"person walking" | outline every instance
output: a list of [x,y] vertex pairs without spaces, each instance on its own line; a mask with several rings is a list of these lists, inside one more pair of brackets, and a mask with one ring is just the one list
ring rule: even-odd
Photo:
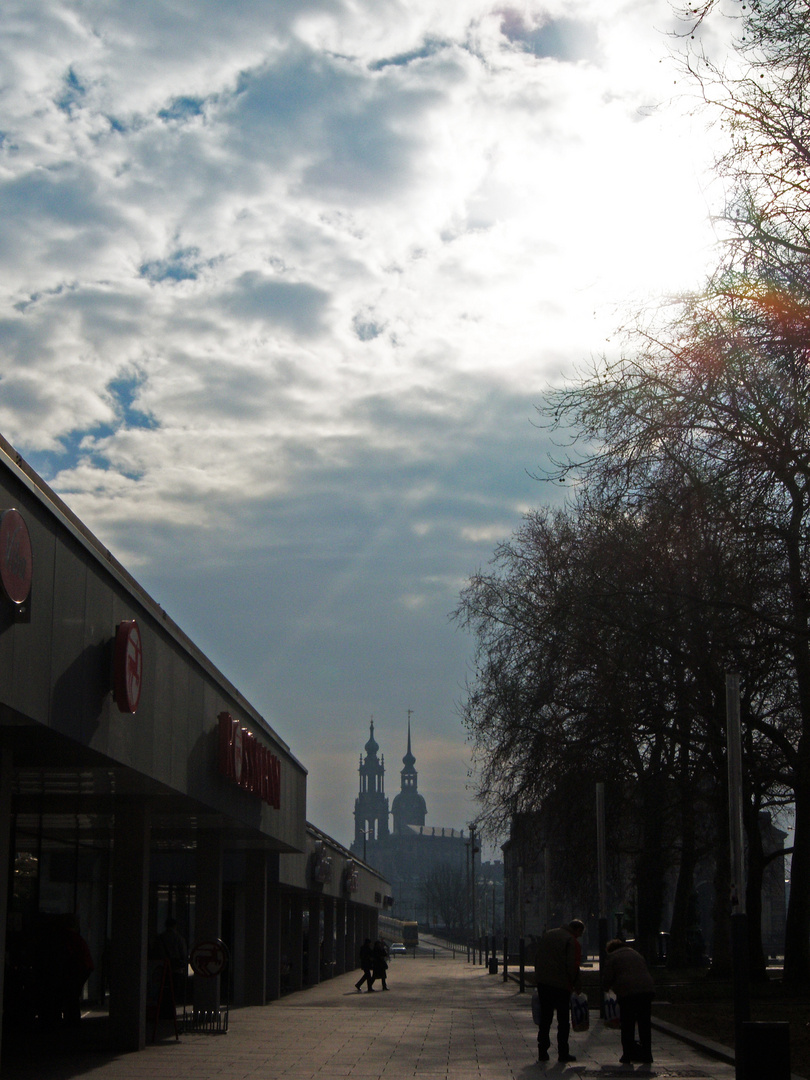
[[564,1064],[577,1060],[570,1052],[569,1042],[570,1026],[569,1010],[571,993],[580,989],[581,949],[579,939],[584,931],[584,923],[577,918],[566,925],[546,932],[542,935],[536,947],[535,964],[536,983],[539,1001],[538,1061],[549,1061],[550,1029],[555,1012],[557,1017],[557,1036],[558,1060]]
[[[651,1008],[654,992],[654,981],[641,954],[620,939],[614,939],[606,944],[606,957],[603,975],[604,988],[615,991],[619,1006],[622,1049],[621,1063],[652,1063],[651,1038]],[[635,1040],[636,1027],[638,1031],[638,1044]]]
[[355,984],[357,991],[361,992],[363,983],[366,982],[368,992],[373,992],[373,988],[372,984],[374,980],[373,970],[373,953],[372,944],[370,938],[366,938],[360,949],[359,956],[359,960],[360,966],[363,971],[363,975],[359,981]]
[[186,941],[178,929],[177,920],[173,917],[168,917],[165,922],[165,929],[158,937],[157,941],[159,952],[168,966],[168,973],[171,980],[171,987],[164,986],[164,993],[161,1003],[161,1014],[163,1018],[174,1018],[178,1004],[185,1006],[187,994],[188,950]]
[[374,943],[372,954],[372,979],[381,981],[383,992],[388,990],[386,978],[386,974],[388,966],[387,961],[387,951],[384,943],[381,939]]
[[79,1025],[81,1021],[81,1003],[83,988],[94,968],[94,964],[88,944],[79,932],[79,922],[76,914],[66,914],[61,917],[61,936],[62,955],[55,958],[59,991],[59,1009],[66,1024],[73,1026]]

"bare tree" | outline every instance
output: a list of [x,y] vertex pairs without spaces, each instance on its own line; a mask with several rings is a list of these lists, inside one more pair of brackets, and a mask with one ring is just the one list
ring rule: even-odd
[[751,589],[716,598],[715,603],[728,612],[754,620],[763,634],[771,634],[789,658],[793,684],[792,707],[780,706],[777,720],[762,718],[758,727],[785,759],[796,806],[795,851],[786,943],[785,979],[793,981],[810,977],[810,368],[810,262],[795,254],[789,261],[780,247],[773,261],[751,256],[745,273],[733,269],[719,275],[706,294],[685,300],[679,317],[660,333],[639,335],[633,352],[576,385],[558,391],[549,409],[556,422],[578,425],[592,442],[587,454],[560,463],[560,474],[585,476],[590,486],[630,507],[661,498],[674,469],[695,489],[707,493],[730,552],[737,548],[739,563],[752,567]]

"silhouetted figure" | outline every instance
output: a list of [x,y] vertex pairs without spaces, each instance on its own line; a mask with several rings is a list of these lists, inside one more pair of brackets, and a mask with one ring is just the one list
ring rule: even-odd
[[188,966],[188,948],[185,940],[177,928],[177,920],[170,916],[166,921],[164,930],[158,937],[158,945],[161,955],[169,964],[169,971],[172,983],[171,990],[165,986],[161,1010],[163,1017],[173,1017],[173,1009],[181,1000],[185,1001],[185,984]]
[[563,1063],[575,1060],[569,1049],[570,1020],[569,1009],[571,992],[579,990],[581,953],[579,939],[584,931],[584,924],[579,920],[574,920],[566,926],[550,930],[542,935],[537,946],[535,961],[536,984],[539,998],[538,1061],[549,1061],[550,1027],[555,1011],[557,1016],[557,1032],[558,1060]]
[[374,945],[372,951],[372,980],[381,980],[383,991],[388,990],[386,979],[386,974],[388,966],[387,961],[387,951],[383,942],[379,939]]
[[[619,939],[614,939],[606,945],[606,957],[603,975],[605,988],[615,991],[619,1003],[622,1049],[620,1061],[624,1063],[652,1063],[651,1040],[651,1006],[654,994],[654,981],[641,954]],[[637,1026],[639,1041],[635,1043],[635,1030]]]
[[373,953],[372,944],[370,938],[366,938],[359,952],[359,962],[360,966],[363,971],[363,975],[360,980],[356,983],[356,989],[360,992],[364,982],[367,984],[368,992],[373,992],[373,988],[372,984],[374,980],[373,969]]
[[57,975],[59,1010],[66,1023],[72,1026],[79,1025],[81,1018],[81,1000],[83,988],[94,967],[88,944],[80,934],[78,920],[75,915],[70,914],[63,917],[60,938]]

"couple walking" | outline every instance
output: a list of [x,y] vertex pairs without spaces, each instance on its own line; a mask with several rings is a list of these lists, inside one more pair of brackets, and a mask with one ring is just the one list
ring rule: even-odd
[[360,949],[359,963],[364,975],[355,985],[358,992],[361,992],[363,982],[367,984],[368,992],[374,992],[373,982],[377,980],[381,981],[383,991],[388,990],[386,979],[387,966],[387,951],[383,942],[379,940],[372,945],[371,939],[367,938]]
[[[570,1053],[569,1042],[570,1025],[569,1006],[571,993],[580,991],[581,937],[584,930],[584,923],[576,918],[566,925],[546,932],[538,942],[535,960],[536,982],[539,1000],[538,1061],[549,1061],[551,1023],[556,1012],[558,1061],[562,1063],[574,1062],[576,1058]],[[651,1040],[651,1007],[653,998],[654,982],[641,955],[623,940],[615,939],[606,945],[607,955],[602,973],[603,989],[615,991],[619,1003],[622,1049],[621,1063],[652,1063]],[[638,1028],[639,1040],[635,1041],[635,1029]]]

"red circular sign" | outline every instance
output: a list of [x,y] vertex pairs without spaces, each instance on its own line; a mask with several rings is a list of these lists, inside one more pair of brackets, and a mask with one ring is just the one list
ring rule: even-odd
[[33,573],[33,561],[30,537],[27,526],[21,514],[15,509],[8,509],[0,515],[0,580],[7,596],[16,605],[23,605],[30,595]]
[[220,939],[215,940],[199,942],[192,947],[189,960],[193,970],[197,975],[205,978],[214,977],[222,973],[228,960],[228,949]]
[[136,620],[128,620],[120,623],[116,630],[114,665],[114,693],[116,702],[120,711],[134,714],[137,709],[141,692],[143,668],[143,655],[139,629]]

